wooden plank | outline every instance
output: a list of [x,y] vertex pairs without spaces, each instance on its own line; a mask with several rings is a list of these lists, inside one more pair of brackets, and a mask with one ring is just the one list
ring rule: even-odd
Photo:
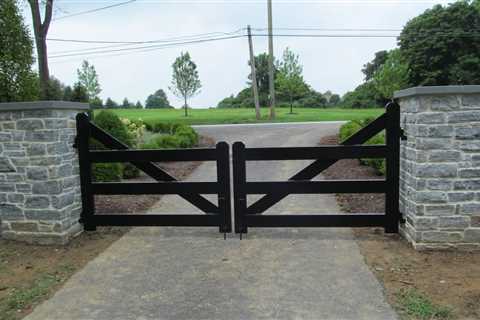
[[232,230],[231,201],[231,197],[230,170],[230,166],[229,145],[225,142],[220,142],[216,144],[217,154],[217,173],[219,190],[218,197],[218,206],[221,213],[223,219],[219,229],[220,232],[225,233],[230,233]]
[[99,150],[91,151],[90,154],[91,161],[97,163],[133,162],[174,162],[197,161],[213,161],[217,159],[216,149],[204,148],[200,148],[196,149],[148,150]]
[[92,190],[94,194],[103,195],[131,195],[154,194],[176,194],[181,195],[200,194],[217,194],[220,188],[216,182],[168,182],[124,183],[92,183]]
[[297,181],[275,182],[248,182],[245,184],[246,194],[273,194],[277,193],[284,194],[318,194],[341,193],[385,193],[387,185],[385,180],[332,180],[328,181]]
[[378,145],[360,146],[362,145],[348,146],[336,145],[334,146],[304,147],[270,148],[249,148],[245,149],[245,156],[247,161],[280,160],[298,160],[321,159],[347,159],[370,158],[386,158],[388,149],[386,145]]
[[77,134],[76,143],[78,152],[80,173],[82,207],[81,219],[80,220],[83,224],[86,231],[95,231],[96,227],[92,219],[93,214],[94,216],[95,210],[94,197],[92,189],[92,171],[91,164],[89,160],[89,146],[90,134],[89,119],[86,113],[79,113],[76,117]]
[[326,215],[246,215],[245,220],[248,227],[292,227],[296,228],[305,227],[371,227],[384,226],[385,220],[385,215],[381,214],[330,214]]
[[176,226],[183,227],[206,226],[218,227],[221,223],[221,216],[213,214],[196,214],[174,215],[149,214],[147,215],[94,215],[93,220],[97,226]]
[[386,106],[388,119],[387,118],[386,141],[390,151],[386,160],[386,173],[387,187],[385,201],[386,219],[385,232],[390,233],[398,233],[399,229],[400,216],[399,205],[399,187],[400,183],[399,179],[400,175],[400,141],[401,137],[400,122],[400,107],[396,102],[391,102]]
[[233,151],[233,176],[234,198],[234,205],[235,227],[235,233],[247,233],[247,227],[245,223],[244,217],[247,212],[247,201],[245,185],[246,183],[246,172],[245,149],[245,145],[241,142],[235,142],[232,147]]

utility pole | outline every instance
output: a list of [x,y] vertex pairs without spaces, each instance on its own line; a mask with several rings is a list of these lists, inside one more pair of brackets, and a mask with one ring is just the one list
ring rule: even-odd
[[272,16],[272,0],[268,0],[268,35],[269,41],[268,45],[269,49],[269,85],[270,107],[270,119],[275,119],[275,99],[274,76],[274,58],[273,49]]
[[256,71],[253,47],[250,24],[247,27],[249,46],[250,61],[251,71],[252,86],[254,99],[255,106],[256,118],[258,120],[260,120],[261,116],[260,111],[260,106],[259,101],[258,90],[256,78]]

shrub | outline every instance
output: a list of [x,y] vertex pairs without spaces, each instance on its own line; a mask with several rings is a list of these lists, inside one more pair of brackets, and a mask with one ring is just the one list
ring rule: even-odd
[[[120,141],[126,144],[130,147],[135,147],[135,136],[129,132],[128,128],[116,114],[107,110],[103,110],[96,115],[94,121],[97,126],[101,128]],[[127,178],[138,177],[140,171],[130,164],[121,165],[123,164],[99,163],[101,164],[95,164],[92,169],[93,177],[94,181],[119,181],[122,177]],[[106,149],[99,141],[92,140],[91,145],[93,149]]]
[[139,144],[143,141],[144,132],[146,127],[142,120],[140,119],[134,120],[130,120],[126,118],[122,118],[121,120],[127,129],[128,133],[132,140],[133,144],[133,146],[137,146]]
[[104,130],[117,139],[129,146],[133,146],[134,142],[134,138],[130,135],[126,126],[116,114],[111,111],[105,110],[100,111],[95,117],[95,121],[94,121],[96,125]]
[[155,137],[152,142],[156,145],[156,148],[161,149],[175,149],[180,147],[180,140],[177,136],[171,135],[161,135],[156,137]]
[[97,163],[92,166],[93,172],[93,180],[99,182],[116,181],[120,181],[122,177],[123,169],[121,163]]
[[[373,121],[373,118],[364,118],[366,119],[349,121],[340,128],[340,141],[344,141],[352,135],[368,124]],[[361,164],[366,165],[375,168],[379,174],[385,174],[385,159],[360,159]],[[376,145],[385,144],[385,135],[383,131],[368,140],[365,144],[370,145]]]

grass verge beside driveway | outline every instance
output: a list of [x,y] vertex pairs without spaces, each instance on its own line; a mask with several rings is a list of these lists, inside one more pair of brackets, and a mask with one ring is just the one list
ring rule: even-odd
[[325,108],[301,108],[295,109],[295,114],[289,114],[288,108],[276,108],[276,119],[272,121],[268,119],[268,108],[262,108],[262,119],[258,121],[255,118],[255,110],[246,108],[230,109],[215,109],[191,109],[189,117],[184,117],[183,110],[177,109],[110,109],[123,118],[128,118],[132,120],[140,118],[146,122],[151,123],[159,122],[182,123],[191,125],[210,124],[227,124],[250,123],[285,122],[333,121],[342,121],[363,119],[369,117],[376,117],[383,113],[384,109],[379,108],[365,109]]

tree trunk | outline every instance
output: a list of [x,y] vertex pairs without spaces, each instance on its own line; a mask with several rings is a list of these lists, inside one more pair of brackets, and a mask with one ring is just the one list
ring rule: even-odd
[[185,117],[188,117],[188,110],[187,103],[187,99],[188,98],[184,97],[184,113]]
[[293,101],[291,97],[290,98],[290,114],[293,114]]
[[33,23],[33,27],[38,58],[39,76],[40,79],[41,99],[48,99],[48,83],[50,78],[49,73],[47,49],[46,39],[52,16],[53,0],[46,0],[45,7],[44,22],[41,21],[40,9],[38,0],[28,0],[31,10]]

